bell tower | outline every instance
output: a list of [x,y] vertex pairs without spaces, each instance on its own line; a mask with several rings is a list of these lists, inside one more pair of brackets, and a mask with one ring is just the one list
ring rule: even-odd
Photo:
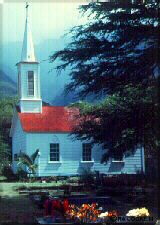
[[26,21],[24,35],[23,44],[22,49],[21,60],[18,64],[17,62],[18,74],[18,91],[19,105],[21,113],[42,113],[42,102],[40,90],[40,70],[38,61],[36,59],[34,51],[34,47],[32,39],[32,36],[30,28],[28,12],[28,8],[29,6],[27,2],[26,4]]

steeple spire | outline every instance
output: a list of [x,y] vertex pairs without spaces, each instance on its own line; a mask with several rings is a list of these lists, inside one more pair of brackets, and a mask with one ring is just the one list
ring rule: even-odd
[[26,3],[26,21],[24,35],[23,44],[21,57],[21,61],[28,62],[36,62],[36,60],[34,52],[34,48],[32,39],[32,35],[31,33],[28,15],[28,9],[29,5],[27,1]]
[[17,63],[18,75],[18,86],[19,100],[19,104],[20,112],[25,113],[41,113],[42,111],[42,102],[40,86],[40,67],[38,62],[36,61],[34,51],[31,32],[29,24],[28,15],[28,8],[29,6],[27,2],[26,5],[26,23],[25,27],[23,45],[21,59],[19,63]]

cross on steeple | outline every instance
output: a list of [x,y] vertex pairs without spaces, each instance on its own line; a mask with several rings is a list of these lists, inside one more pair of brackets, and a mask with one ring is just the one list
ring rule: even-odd
[[25,6],[26,10],[26,17],[28,17],[28,9],[29,5],[27,1],[26,4],[26,8]]
[[24,36],[23,43],[22,52],[21,61],[34,62],[36,61],[34,52],[34,48],[33,44],[32,35],[30,28],[29,20],[28,9],[29,5],[27,1],[26,4],[26,22]]
[[27,1],[26,3],[26,7],[27,9],[29,5]]

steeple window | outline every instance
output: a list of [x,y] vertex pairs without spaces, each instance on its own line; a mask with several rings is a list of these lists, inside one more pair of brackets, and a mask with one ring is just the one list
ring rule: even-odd
[[28,71],[28,95],[30,96],[34,96],[34,72],[32,71]]

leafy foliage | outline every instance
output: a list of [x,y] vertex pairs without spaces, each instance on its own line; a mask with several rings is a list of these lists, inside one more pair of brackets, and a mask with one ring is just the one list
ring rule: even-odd
[[[135,84],[143,82],[152,76],[158,60],[156,52],[158,47],[158,25],[156,27],[156,22],[158,23],[158,6],[156,3],[148,4],[133,4],[122,1],[116,1],[116,3],[91,3],[80,8],[84,14],[88,13],[90,18],[89,22],[85,25],[74,27],[71,31],[73,35],[72,38],[73,41],[63,50],[57,52],[50,57],[52,63],[57,57],[62,61],[61,65],[57,66],[58,71],[64,70],[68,66],[72,67],[70,74],[72,81],[67,87],[67,91],[78,89],[81,97],[91,93],[98,94],[103,92],[108,94],[113,93],[125,85],[130,83]],[[90,15],[94,14],[94,18]]]
[[127,157],[130,153],[134,153],[135,146],[140,145],[149,145],[152,149],[156,149],[156,134],[157,130],[155,125],[157,116],[155,108],[153,108],[153,99],[151,98],[153,89],[146,89],[147,93],[141,88],[141,84],[140,86],[134,87],[126,86],[125,92],[123,97],[119,93],[109,96],[101,102],[99,104],[93,105],[85,103],[79,103],[78,106],[80,109],[80,115],[75,119],[79,119],[79,126],[75,127],[74,133],[78,139],[84,139],[92,140],[93,143],[103,144],[105,149],[109,149],[102,161],[106,160],[110,157],[120,159],[123,157],[124,151]]
[[94,174],[91,170],[90,168],[82,168],[81,174],[80,177],[80,181],[86,185],[86,186],[90,187],[92,183],[93,185],[94,181]]
[[74,133],[77,138],[93,140],[93,143],[97,143],[102,144],[107,151],[102,161],[106,161],[109,157],[120,158],[133,152],[137,146],[148,146],[154,153],[158,146],[157,131],[156,126],[158,117],[157,110],[158,105],[157,92],[157,80],[159,67],[160,63],[157,54],[159,50],[158,41],[158,31],[159,27],[158,18],[158,3],[154,1],[145,1],[145,3],[139,2],[123,1],[119,0],[114,2],[108,3],[96,2],[80,7],[81,14],[88,15],[88,22],[84,25],[74,27],[71,31],[72,35],[72,42],[64,49],[55,53],[50,58],[52,62],[58,58],[62,61],[57,68],[60,72],[70,66],[72,69],[70,73],[71,79],[71,83],[66,87],[66,91],[74,90],[78,91],[79,96],[82,98],[90,94],[94,94],[104,100],[96,104],[80,103],[76,105],[80,108],[79,126],[75,128]]
[[[27,179],[27,175],[28,175],[26,171],[25,170],[24,171],[22,167],[18,167],[16,174],[16,175],[18,179],[18,180],[22,181],[26,179]],[[21,187],[21,189],[22,189],[22,188]]]
[[18,100],[14,97],[15,98],[10,97],[7,97],[0,99],[0,166],[0,171],[2,171],[3,167],[9,165],[11,161],[11,140],[9,137],[9,133],[11,125],[11,121],[13,113],[13,108],[17,101]]
[[37,166],[39,165],[35,164],[35,161],[39,153],[39,152],[38,148],[30,157],[28,154],[21,152],[20,152],[18,156],[19,160],[18,164],[16,165],[21,166],[23,165],[27,167],[30,173],[35,174],[36,172]]
[[2,171],[3,177],[4,175],[7,179],[8,180],[10,181],[15,179],[15,176],[12,170],[11,166],[6,164],[6,165],[3,166]]
[[2,99],[6,97],[13,96],[15,96],[17,92],[16,88],[17,86],[15,82],[0,68],[0,99]]

